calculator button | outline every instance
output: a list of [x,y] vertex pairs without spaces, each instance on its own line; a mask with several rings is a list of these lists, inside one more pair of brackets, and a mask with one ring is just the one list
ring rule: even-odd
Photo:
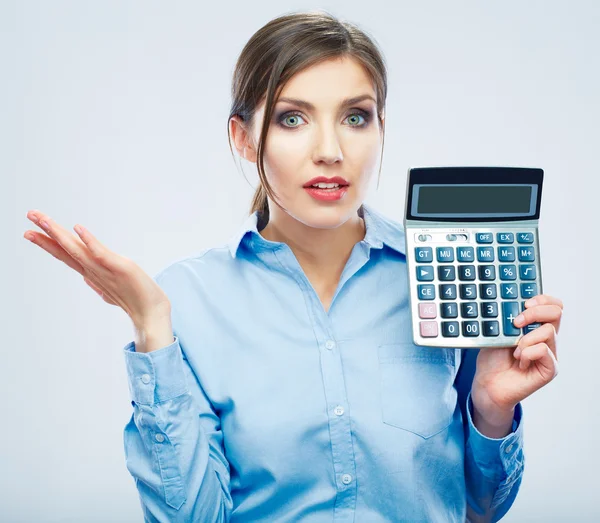
[[417,285],[418,291],[418,296],[420,300],[433,300],[435,297],[435,285],[431,284],[421,284]]
[[535,283],[521,283],[521,297],[526,298],[530,298],[533,296],[537,295],[537,284]]
[[497,242],[500,243],[505,244],[514,242],[514,234],[512,233],[497,233]]
[[478,311],[477,302],[463,302],[460,304],[461,308],[461,317],[466,318],[472,318],[478,316]]
[[434,277],[434,270],[433,266],[416,266],[417,281],[433,281]]
[[417,262],[432,262],[433,260],[432,247],[415,247],[415,256]]
[[523,280],[535,280],[536,278],[536,269],[535,265],[520,264],[519,266],[520,278]]
[[425,321],[420,323],[420,332],[422,337],[438,337],[438,326],[436,321]]
[[501,286],[501,298],[506,299],[514,299],[518,298],[518,288],[516,283],[511,283],[507,284],[503,283]]
[[454,251],[453,247],[436,247],[437,257],[437,261],[443,263],[450,262],[454,261]]
[[497,297],[497,290],[496,285],[497,284],[494,283],[490,284],[480,284],[480,295],[481,299],[496,299]]
[[494,261],[494,251],[493,247],[479,247],[477,248],[478,252],[478,261],[481,262],[489,262]]
[[440,299],[449,300],[455,300],[457,297],[456,284],[439,284]]
[[503,280],[515,280],[516,278],[516,266],[514,265],[500,265],[499,267],[500,275],[500,279]]
[[513,321],[519,314],[519,306],[517,301],[512,302],[507,301],[502,303],[503,332],[505,336],[516,336],[520,335],[520,329],[514,326]]
[[454,265],[438,265],[438,279],[441,281],[454,281],[456,277],[456,273]]
[[498,261],[503,262],[508,262],[515,261],[515,247],[511,246],[503,247],[497,247],[498,255]]
[[436,318],[437,315],[435,303],[428,303],[424,302],[418,304],[419,308],[419,318]]
[[464,234],[447,234],[445,238],[449,241],[465,241],[465,243],[468,239],[468,235]]
[[495,266],[493,265],[480,265],[478,266],[479,278],[481,280],[495,280],[496,276],[495,270]]
[[447,337],[459,337],[459,321],[441,321],[442,329],[442,336]]
[[475,320],[476,321],[463,321],[462,326],[463,336],[468,337],[472,337],[479,336],[479,322]]
[[533,243],[533,234],[534,233],[531,232],[527,233],[517,233],[517,242],[520,243]]
[[532,331],[541,326],[541,323],[537,322],[526,325],[526,326],[523,327],[523,333],[526,334]]
[[446,303],[440,303],[440,314],[442,318],[458,318],[458,306],[456,302],[448,302]]
[[493,234],[491,233],[476,233],[476,242],[479,243],[492,243],[493,239]]
[[483,335],[488,337],[495,336],[499,336],[499,322],[497,321],[483,321],[482,324]]
[[428,234],[421,234],[418,236],[418,240],[423,242],[432,239],[432,236]]
[[457,262],[474,262],[474,247],[457,247]]
[[484,317],[498,317],[498,303],[496,302],[484,302],[486,303],[481,303],[481,316]]
[[464,281],[465,280],[475,280],[475,266],[473,265],[459,265],[459,279]]
[[519,253],[518,251],[519,261],[534,261],[535,259],[534,255],[535,257],[534,249],[531,247],[519,247]]
[[461,284],[460,287],[460,295],[461,299],[476,299],[477,297],[477,288],[475,284]]

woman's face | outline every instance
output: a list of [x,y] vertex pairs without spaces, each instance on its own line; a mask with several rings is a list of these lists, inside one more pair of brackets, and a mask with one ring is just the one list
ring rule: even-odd
[[[294,75],[283,88],[275,105],[265,146],[264,165],[266,176],[280,203],[291,216],[308,226],[319,228],[335,228],[354,215],[364,200],[373,174],[377,167],[381,152],[382,133],[376,114],[376,93],[371,79],[359,63],[348,57],[324,61]],[[339,200],[323,201],[315,198],[303,186],[317,176],[344,178],[348,184],[345,194]],[[257,111],[253,128],[252,142],[257,145],[264,114],[264,99]],[[282,211],[269,201],[271,218],[276,218]],[[344,100],[358,97],[362,98],[345,106]],[[297,101],[284,101],[284,99],[295,99],[312,105],[308,106]]]

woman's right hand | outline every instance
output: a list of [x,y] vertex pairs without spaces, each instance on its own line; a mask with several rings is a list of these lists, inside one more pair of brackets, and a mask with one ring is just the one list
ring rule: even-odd
[[[81,228],[81,232],[75,236],[39,210],[34,210],[27,213],[27,218],[41,227],[48,235],[29,230],[24,233],[24,237],[33,236],[32,241],[83,276],[84,281],[109,304],[119,306],[130,316],[136,328],[142,329],[151,322],[161,319],[166,319],[170,322],[171,307],[169,299],[160,286],[133,261],[111,251],[97,240],[88,230]],[[43,227],[42,220],[49,224],[48,228]]]

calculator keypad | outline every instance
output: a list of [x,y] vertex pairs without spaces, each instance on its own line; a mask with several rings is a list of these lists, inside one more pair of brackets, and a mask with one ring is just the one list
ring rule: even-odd
[[[538,294],[538,285],[533,232],[473,232],[477,246],[414,246],[419,320],[419,331],[422,337],[465,338],[482,336],[491,338],[502,336],[519,336],[522,330],[511,323],[525,307],[525,300]],[[540,322],[523,327],[524,334],[540,326]]]

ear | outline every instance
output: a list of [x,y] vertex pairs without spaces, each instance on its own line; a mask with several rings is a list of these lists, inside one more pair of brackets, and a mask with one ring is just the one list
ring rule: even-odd
[[230,133],[235,147],[239,155],[252,163],[256,163],[257,159],[256,151],[253,142],[250,127],[237,115],[235,115],[230,118],[229,125]]

